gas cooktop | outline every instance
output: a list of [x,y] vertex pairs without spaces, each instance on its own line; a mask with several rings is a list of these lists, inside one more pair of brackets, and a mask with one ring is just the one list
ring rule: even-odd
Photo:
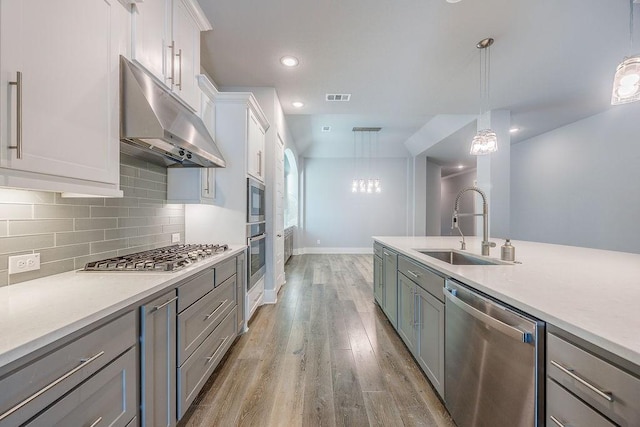
[[131,254],[87,263],[83,270],[86,271],[177,271],[201,260],[228,250],[228,245],[224,244],[190,244],[178,245],[179,244],[160,248]]

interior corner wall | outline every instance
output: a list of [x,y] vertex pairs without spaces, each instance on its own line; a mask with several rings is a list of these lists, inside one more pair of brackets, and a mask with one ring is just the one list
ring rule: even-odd
[[[476,170],[474,169],[469,171],[453,175],[442,179],[441,194],[441,235],[445,236],[454,235],[459,236],[458,230],[451,230],[451,220],[457,195],[463,188],[473,187],[476,179]],[[461,216],[459,219],[459,225],[460,229],[465,236],[476,235],[474,217],[466,216]],[[470,193],[460,198],[459,203],[459,213],[471,213],[475,211],[474,198]]]
[[428,236],[440,236],[441,232],[441,179],[442,167],[432,162],[427,159],[426,164],[426,192],[425,196],[426,234]]
[[514,238],[535,241],[640,253],[640,242],[637,219],[640,215],[640,137],[640,103],[612,107],[605,112],[573,123],[512,146],[511,153],[511,224]]
[[375,169],[381,182],[382,192],[378,194],[352,193],[351,184],[354,177],[353,159],[343,158],[305,158],[300,167],[304,167],[304,200],[302,204],[304,219],[304,244],[306,252],[327,253],[370,252],[372,247],[372,235],[405,235],[407,227],[407,181],[406,176],[407,158],[388,158],[372,159],[376,164]]
[[427,199],[426,201],[427,189],[426,185],[427,179],[427,162],[426,155],[423,154],[416,156],[412,159],[413,163],[413,181],[411,199],[412,197],[412,208],[413,214],[412,218],[413,222],[413,235],[418,236],[422,236],[426,235],[426,213]]

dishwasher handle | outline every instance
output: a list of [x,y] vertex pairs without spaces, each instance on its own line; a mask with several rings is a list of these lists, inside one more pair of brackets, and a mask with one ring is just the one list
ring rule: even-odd
[[511,338],[518,340],[523,343],[529,343],[533,341],[531,333],[523,331],[500,321],[467,304],[463,301],[455,296],[451,289],[445,288],[445,296],[447,299],[465,312],[483,323],[488,325],[501,332]]

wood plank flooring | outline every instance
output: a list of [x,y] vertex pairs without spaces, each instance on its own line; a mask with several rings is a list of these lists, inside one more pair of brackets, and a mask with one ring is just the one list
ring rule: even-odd
[[280,291],[277,304],[260,307],[249,324],[249,331],[237,340],[181,422],[178,427],[245,426],[410,426],[455,427],[439,399],[402,342],[372,298],[372,255],[303,255],[292,257],[286,267],[287,282]]

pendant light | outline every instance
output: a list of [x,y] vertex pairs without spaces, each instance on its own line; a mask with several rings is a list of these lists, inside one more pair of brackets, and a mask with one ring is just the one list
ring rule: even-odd
[[[485,38],[475,45],[480,51],[480,100],[481,106],[479,115],[483,115],[483,107],[489,110],[490,62],[490,47],[494,42],[494,38]],[[492,129],[488,128],[478,131],[476,136],[473,138],[470,151],[470,155],[485,155],[497,151],[497,135]]]
[[[352,193],[367,193],[365,194],[381,193],[382,189],[379,178],[371,178],[372,174],[372,165],[371,160],[373,149],[377,152],[378,146],[378,132],[382,129],[379,127],[355,127],[352,129],[354,137],[354,156],[353,169],[354,175],[358,174],[358,168],[361,176],[353,178],[351,186]],[[360,153],[362,158],[364,158],[366,149],[367,159],[366,175],[362,173],[363,166],[361,161],[359,168],[358,161],[358,148],[357,150],[358,134],[360,137]],[[376,142],[374,148],[373,138],[374,134]],[[367,141],[365,141],[365,133],[366,131]],[[367,178],[362,177],[367,175]]]
[[[613,86],[611,102],[612,106],[634,102],[640,100],[640,55],[633,55],[626,58],[617,66]],[[630,21],[629,25],[630,41],[630,45],[629,54],[633,49],[633,14],[634,0],[630,0]]]

